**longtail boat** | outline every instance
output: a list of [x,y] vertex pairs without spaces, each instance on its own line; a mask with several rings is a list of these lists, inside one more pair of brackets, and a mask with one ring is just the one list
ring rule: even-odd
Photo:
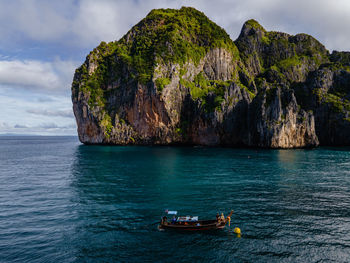
[[[198,220],[198,216],[192,217],[188,216],[184,217],[177,217],[170,221],[168,221],[166,216],[162,217],[162,218],[158,227],[159,230],[164,230],[168,229],[173,230],[196,231],[211,230],[223,229],[228,222],[230,225],[230,220],[233,213],[233,209],[226,218],[223,215],[223,214],[216,219],[210,220]],[[169,211],[168,214],[177,214],[177,211]]]

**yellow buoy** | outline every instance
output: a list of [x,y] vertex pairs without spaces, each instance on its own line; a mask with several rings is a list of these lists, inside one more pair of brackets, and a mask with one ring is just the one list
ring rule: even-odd
[[241,233],[241,232],[240,228],[236,227],[234,229],[234,233],[238,234],[239,236]]

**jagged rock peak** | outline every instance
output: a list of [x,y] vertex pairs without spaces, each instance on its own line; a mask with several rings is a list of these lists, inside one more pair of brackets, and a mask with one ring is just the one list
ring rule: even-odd
[[175,41],[174,36],[184,38],[190,42],[197,44],[201,46],[212,45],[221,40],[230,42],[231,40],[228,34],[223,29],[213,22],[203,13],[191,7],[183,7],[180,9],[154,9],[148,13],[149,14],[130,30],[124,37],[128,41],[132,40],[135,41],[140,40],[139,37],[153,37],[153,34],[160,34],[163,36],[154,40],[163,43],[169,40]]
[[266,31],[264,27],[259,24],[256,20],[252,19],[250,19],[244,23],[242,29],[241,28],[240,38],[249,36],[253,35],[257,35],[255,34],[262,36]]

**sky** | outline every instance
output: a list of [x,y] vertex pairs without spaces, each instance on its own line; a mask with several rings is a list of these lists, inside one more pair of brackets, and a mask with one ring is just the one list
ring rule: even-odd
[[192,6],[203,12],[211,19],[226,30],[234,41],[237,38],[244,22],[249,19],[254,18],[269,31],[281,31],[291,34],[306,33],[315,37],[330,50],[350,51],[350,0],[344,0],[186,0],[38,0],[0,0],[0,134],[72,135],[76,135],[76,124],[72,110],[71,95],[71,85],[75,69],[83,63],[87,54],[102,41],[112,41],[120,39],[129,29],[147,15],[153,8],[179,8],[183,6]]

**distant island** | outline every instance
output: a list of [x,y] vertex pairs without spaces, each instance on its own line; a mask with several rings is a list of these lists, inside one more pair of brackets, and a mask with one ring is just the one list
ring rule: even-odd
[[79,139],[84,144],[141,145],[199,145],[245,147],[288,148],[314,147],[320,145],[332,145],[337,146],[350,145],[350,52],[330,52],[316,39],[306,34],[291,35],[284,33],[266,31],[255,19],[245,22],[237,40],[233,41],[224,30],[206,17],[202,12],[190,7],[178,9],[154,9],[118,41],[107,43],[103,42],[88,55],[85,62],[76,70],[72,86],[73,109],[77,122]]

